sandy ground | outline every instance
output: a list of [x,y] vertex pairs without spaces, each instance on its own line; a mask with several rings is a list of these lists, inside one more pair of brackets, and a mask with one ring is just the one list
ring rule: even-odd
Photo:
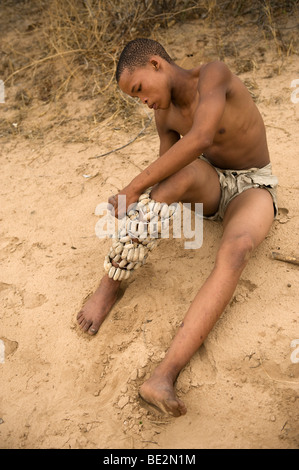
[[[138,388],[163,357],[190,303],[212,268],[222,230],[221,223],[205,221],[203,245],[199,250],[184,250],[184,240],[165,240],[152,254],[146,265],[127,282],[125,291],[96,336],[91,338],[81,333],[76,324],[76,315],[86,297],[94,291],[103,273],[103,260],[111,241],[95,237],[96,206],[125,185],[158,155],[158,139],[152,122],[143,135],[126,148],[98,159],[89,158],[124,145],[143,128],[127,130],[122,122],[108,121],[86,129],[87,141],[79,142],[65,137],[76,133],[74,121],[44,133],[43,139],[19,135],[1,137],[0,280],[0,346],[5,350],[0,365],[0,448],[119,449],[298,448],[299,440],[298,402],[299,366],[295,349],[290,342],[299,338],[298,311],[298,266],[272,260],[271,251],[298,256],[299,215],[298,210],[298,134],[299,104],[291,101],[291,81],[299,77],[299,56],[291,55],[275,62],[265,43],[263,57],[253,69],[238,75],[254,82],[258,105],[265,121],[274,172],[279,178],[279,215],[264,243],[257,249],[245,270],[232,300],[206,341],[179,376],[177,383],[178,396],[187,404],[188,414],[177,419],[154,413],[146,408],[138,396]],[[198,60],[209,59],[209,51],[203,58],[196,21],[166,32],[163,38],[164,44],[181,65],[187,67]],[[50,120],[50,104],[33,112],[31,123]],[[78,117],[82,111],[81,104],[69,96],[69,110]],[[141,121],[146,122],[148,116],[141,110]]]

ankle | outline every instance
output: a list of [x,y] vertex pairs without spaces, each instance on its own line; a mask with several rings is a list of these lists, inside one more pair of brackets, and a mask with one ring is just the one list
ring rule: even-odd
[[173,385],[176,380],[178,376],[180,371],[175,366],[167,365],[162,362],[162,363],[157,366],[152,375],[153,378],[157,378],[166,380]]
[[120,286],[121,282],[122,281],[116,281],[112,279],[114,278],[110,278],[108,277],[110,276],[106,275],[102,278],[101,285],[103,287],[110,292],[114,292],[117,291]]

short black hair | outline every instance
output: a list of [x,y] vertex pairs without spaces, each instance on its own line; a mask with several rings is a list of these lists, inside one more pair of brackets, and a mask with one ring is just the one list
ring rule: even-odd
[[167,62],[172,63],[173,61],[162,45],[158,42],[154,40],[146,38],[136,38],[128,43],[125,47],[120,55],[116,71],[116,79],[118,83],[121,75],[126,67],[129,71],[133,71],[137,67],[143,67],[148,63],[150,56],[157,55],[166,60]]

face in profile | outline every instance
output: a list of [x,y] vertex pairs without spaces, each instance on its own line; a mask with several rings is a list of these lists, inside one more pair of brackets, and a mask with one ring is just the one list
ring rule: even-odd
[[169,107],[171,98],[169,82],[162,62],[158,60],[152,59],[145,67],[138,67],[131,71],[126,68],[122,73],[119,80],[119,86],[122,91],[130,96],[138,98],[151,109],[157,110],[160,109],[166,109]]

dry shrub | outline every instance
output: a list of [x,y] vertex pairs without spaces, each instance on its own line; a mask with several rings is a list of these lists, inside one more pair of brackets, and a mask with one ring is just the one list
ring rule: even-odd
[[[248,2],[237,0],[65,0],[2,0],[3,11],[0,26],[3,47],[0,53],[0,74],[3,78],[6,86],[16,86],[22,81],[22,85],[17,98],[17,105],[29,107],[35,99],[45,102],[59,102],[69,90],[76,90],[81,100],[93,100],[96,96],[102,105],[98,107],[97,122],[112,114],[121,114],[134,104],[119,93],[114,77],[118,57],[126,42],[137,37],[153,37],[157,31],[188,19],[198,18],[214,26],[218,22],[228,25],[232,30],[240,18],[259,26],[265,37],[272,38],[278,54],[289,54],[295,51],[294,39],[296,30],[287,36],[279,25],[279,18],[290,17],[298,8],[298,0],[255,0]],[[244,62],[244,67],[251,67],[250,58]]]
[[119,53],[128,41],[139,36],[146,37],[151,36],[156,29],[168,27],[177,21],[183,21],[187,18],[204,18],[211,23],[220,19],[225,20],[250,14],[254,16],[254,21],[261,26],[266,35],[272,35],[279,53],[287,53],[290,48],[290,44],[285,44],[276,23],[275,18],[292,11],[299,2],[295,0],[282,1],[254,0],[249,3],[239,0],[138,0],[66,0],[62,2],[58,0],[51,0],[46,13],[50,28],[45,32],[50,54],[58,54],[64,60],[67,76],[58,91],[67,89],[70,79],[79,70],[84,71],[85,80],[81,90],[81,97],[93,97],[99,94],[104,95],[108,89],[110,95],[106,102],[110,111],[122,102],[115,102],[116,93],[114,79],[114,74]]
[[62,2],[58,0],[51,0],[46,14],[49,22],[49,27],[45,33],[50,54],[60,58],[65,63],[65,72],[63,81],[57,93],[66,91],[70,83],[70,79],[82,71],[85,79],[80,83],[80,98],[89,99],[99,95],[104,96],[103,117],[112,112],[120,112],[123,108],[134,104],[118,94],[114,78],[118,56],[126,43],[130,40],[139,36],[148,37],[159,28],[166,28],[178,18],[199,10],[204,11],[204,7],[200,8],[197,6],[198,2],[187,0],[117,0],[113,1],[105,0],[66,0]]

